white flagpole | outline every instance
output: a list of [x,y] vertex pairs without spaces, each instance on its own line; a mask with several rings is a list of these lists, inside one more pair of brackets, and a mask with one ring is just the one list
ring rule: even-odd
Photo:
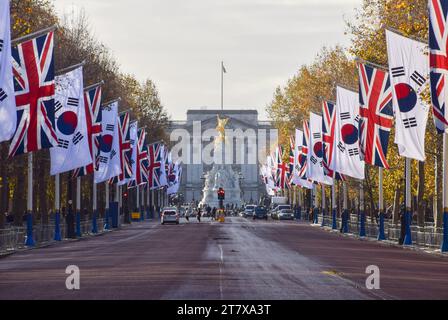
[[96,234],[98,232],[97,225],[97,184],[94,182],[94,178],[93,180],[93,185],[92,206],[93,211],[92,220],[92,233]]
[[441,252],[448,252],[448,134],[444,132],[443,137],[443,198],[442,202],[443,210],[443,238],[441,246]]
[[405,235],[403,244],[406,245],[412,245],[412,242],[410,226],[412,221],[411,200],[411,159],[406,157],[405,162],[405,213],[404,211],[405,217]]
[[141,189],[141,202],[142,206],[141,209],[143,221],[145,218],[145,190],[144,185]]
[[29,152],[28,157],[28,183],[27,206],[27,236],[26,243],[24,243],[28,246],[34,246],[35,244],[33,237],[33,216],[32,212],[33,208],[33,154]]
[[145,186],[144,184],[144,188],[146,188],[146,192],[147,198],[146,202],[147,204],[147,219],[148,219],[152,218],[150,216],[151,207],[149,206],[151,206],[150,199],[150,191],[147,183]]
[[364,186],[363,181],[360,181],[360,209],[359,207],[360,213],[360,220],[361,218],[360,225],[359,236],[361,237],[365,237],[366,235],[366,231],[365,227],[366,221],[365,211],[364,194]]
[[348,231],[348,193],[347,186],[346,182],[343,182],[343,208],[342,227],[343,233],[347,233]]
[[221,63],[221,110],[223,110],[224,102],[224,69],[223,60]]
[[110,203],[109,196],[110,198],[109,191],[109,185],[108,181],[106,181],[105,190],[105,201],[106,201],[105,205],[105,209],[106,213],[105,212],[106,219],[104,229],[108,230],[110,229],[110,225],[109,220],[110,219],[109,214],[110,214],[109,209],[109,201]]
[[321,223],[322,227],[325,225],[326,206],[326,201],[325,186],[323,183],[321,187],[322,193],[322,225]]
[[79,177],[77,177],[77,181],[76,196],[76,232],[78,237],[81,237],[82,233],[81,235],[81,178]]
[[384,214],[384,203],[383,188],[383,184],[384,176],[383,178],[384,169],[380,167],[379,170],[379,227],[378,240],[384,240],[387,238],[385,237],[384,222],[385,217]]
[[[115,188],[115,197],[114,202],[118,203],[117,204],[117,220],[119,220],[120,212],[120,189],[118,183],[116,183]],[[114,225],[113,223],[113,227],[115,227]]]
[[55,229],[54,240],[57,241],[61,241],[60,224],[60,174],[56,174],[55,179]]
[[[136,187],[136,203],[137,211],[141,216],[140,203],[140,188],[139,190],[140,186],[138,184]],[[142,218],[140,215],[140,220],[142,220]]]
[[336,193],[336,180],[334,180],[334,182],[332,186],[332,201],[331,199],[332,207],[332,229],[335,230],[337,229],[337,212]]

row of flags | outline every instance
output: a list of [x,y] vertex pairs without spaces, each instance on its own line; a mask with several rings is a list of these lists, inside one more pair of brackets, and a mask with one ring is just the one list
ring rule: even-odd
[[129,111],[118,114],[119,99],[102,105],[102,83],[88,88],[83,87],[83,65],[74,66],[71,71],[55,77],[54,64],[54,31],[43,31],[37,36],[12,47],[10,31],[10,13],[9,0],[0,0],[0,142],[10,140],[9,157],[49,148],[51,159],[51,176],[71,171],[73,178],[93,174],[95,183],[105,182],[132,187],[148,185],[150,189],[168,188],[177,192],[181,170],[179,163],[172,163],[170,153],[164,143],[145,144],[146,132],[145,128],[138,128],[138,121],[131,121]]
[[324,101],[322,105],[322,115],[311,113],[310,118],[303,123],[303,130],[297,128],[295,137],[291,137],[291,152],[289,164],[284,163],[282,146],[277,147],[275,155],[271,155],[261,169],[261,175],[266,184],[267,192],[272,195],[277,191],[295,185],[312,189],[314,184],[332,185],[335,179],[340,180],[350,177],[361,180],[365,178],[365,164],[388,169],[387,154],[391,128],[395,124],[395,140],[400,156],[425,162],[425,134],[430,106],[425,103],[423,93],[429,80],[431,92],[433,116],[438,133],[448,133],[448,77],[448,0],[429,0],[430,21],[429,32],[429,55],[427,44],[404,36],[392,30],[386,30],[387,50],[389,65],[386,69],[371,63],[358,61],[359,91],[341,86],[336,87],[336,102]]

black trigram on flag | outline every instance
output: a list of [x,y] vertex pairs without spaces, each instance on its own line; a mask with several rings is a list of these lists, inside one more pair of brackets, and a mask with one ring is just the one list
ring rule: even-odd
[[403,76],[405,75],[405,71],[404,67],[395,67],[397,68],[392,68],[391,71],[392,71],[392,75],[394,78],[398,77]]
[[58,138],[58,146],[61,148],[68,149],[69,143],[69,141],[62,139]]
[[108,162],[108,158],[103,156],[99,156],[98,158],[99,162],[107,164]]
[[355,122],[359,123],[360,120],[360,116],[358,114],[354,120]]
[[354,156],[359,155],[359,149],[357,148],[352,148],[354,149],[349,149],[348,152],[350,156]]
[[347,120],[351,118],[350,112],[344,112],[340,114],[341,121],[342,120]]
[[315,164],[319,161],[313,156],[311,156],[310,161],[314,164]]
[[3,101],[8,97],[5,91],[1,88],[0,89],[0,101]]
[[73,137],[73,143],[76,145],[85,137],[79,132]]
[[56,113],[63,107],[60,101],[56,101],[55,104],[55,113]]
[[3,50],[4,40],[2,39],[0,39],[0,52],[4,51]]
[[107,132],[108,131],[112,131],[113,133],[114,129],[114,125],[110,124],[107,124],[106,127]]
[[114,149],[111,151],[110,158],[112,160],[114,158],[117,153]]
[[314,133],[313,136],[314,139],[320,139],[321,135],[320,133]]
[[339,142],[338,147],[341,152],[345,152],[345,146],[341,143],[343,142]]
[[415,82],[420,86],[422,86],[426,81],[425,77],[420,74],[419,72],[415,71],[414,72],[411,76],[411,79]]
[[417,126],[417,121],[415,117],[411,117],[413,118],[403,119],[403,123],[406,129],[413,128],[413,127],[417,127],[418,125]]
[[78,107],[79,103],[79,99],[75,98],[70,98],[69,96],[67,103],[67,105],[74,107]]

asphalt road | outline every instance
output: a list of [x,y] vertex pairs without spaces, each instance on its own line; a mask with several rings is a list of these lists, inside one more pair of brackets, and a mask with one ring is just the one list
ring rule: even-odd
[[[0,259],[0,299],[225,299],[432,299],[448,299],[448,259],[421,253],[340,236],[303,223],[270,221],[253,221],[242,218],[228,218],[224,224],[209,221],[185,223],[162,226],[154,222],[137,223],[117,231],[91,238],[57,244],[44,248],[17,253]],[[68,265],[78,265],[81,275],[80,290],[68,291],[65,286],[66,277],[65,270]],[[364,272],[369,265],[377,265],[380,269],[380,290],[367,290],[364,285],[368,275]]]

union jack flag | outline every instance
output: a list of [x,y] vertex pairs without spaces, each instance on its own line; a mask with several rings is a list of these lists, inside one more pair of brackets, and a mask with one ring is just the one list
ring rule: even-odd
[[58,145],[58,141],[55,129],[55,113],[54,98],[55,92],[53,51],[54,47],[54,33],[50,32],[46,34],[20,44],[16,48],[12,48],[13,63],[14,85],[18,118],[16,131],[11,142],[9,153],[11,157],[17,155],[36,151],[41,149],[50,148]]
[[295,162],[294,160],[294,156],[295,140],[293,136],[290,136],[290,146],[289,163],[288,178],[288,182],[289,186],[292,186],[293,184],[292,179],[293,181],[294,167]]
[[121,174],[109,180],[109,184],[115,183],[122,184],[132,177],[132,167],[131,160],[132,154],[128,154],[131,150],[130,131],[130,117],[128,111],[119,116],[119,120],[118,122],[120,131],[118,129],[119,135],[120,157],[120,163],[122,170]]
[[336,111],[335,104],[324,100],[322,107],[322,111],[323,115],[322,118],[322,132],[323,136],[322,140],[323,154],[323,166],[325,175],[338,180],[346,180],[343,176],[336,172],[336,173],[328,167],[332,161],[334,145],[334,138],[336,122]]
[[360,63],[359,66],[359,91],[360,107],[359,111],[360,115],[359,130],[361,157],[366,163],[388,169],[387,154],[390,131],[393,124],[392,93],[392,89],[388,72]]
[[306,171],[307,173],[307,166],[308,148],[310,137],[309,122],[305,120],[303,123],[303,142],[301,147],[299,147],[299,157],[298,161],[300,168],[300,169],[298,173],[299,177],[306,180],[307,178]]
[[148,150],[145,144],[146,132],[144,128],[138,130],[138,134],[137,149],[136,170],[135,177],[137,178],[129,183],[128,187],[134,187],[138,185],[146,184],[148,181],[148,173],[147,169],[148,165]]
[[72,175],[74,178],[92,174],[98,165],[99,147],[99,138],[102,132],[101,119],[101,102],[102,90],[101,86],[98,86],[84,93],[84,101],[88,136],[89,140],[89,147],[92,158],[95,162],[87,166],[74,170]]
[[276,183],[277,187],[284,189],[288,189],[289,187],[288,180],[289,168],[289,164],[283,162],[283,147],[279,146],[277,148],[276,158],[277,168],[277,179]]
[[429,0],[429,36],[430,58],[430,65],[431,69],[430,76],[433,116],[438,133],[444,133],[448,126],[448,114],[447,110],[448,92],[447,82],[448,68],[448,29],[447,25],[448,17],[448,0]]
[[165,170],[164,161],[165,161],[164,156],[164,146],[160,143],[155,143],[148,146],[148,165],[147,169],[148,173],[148,181],[150,189],[157,189],[162,187],[161,177],[162,173],[162,170]]

